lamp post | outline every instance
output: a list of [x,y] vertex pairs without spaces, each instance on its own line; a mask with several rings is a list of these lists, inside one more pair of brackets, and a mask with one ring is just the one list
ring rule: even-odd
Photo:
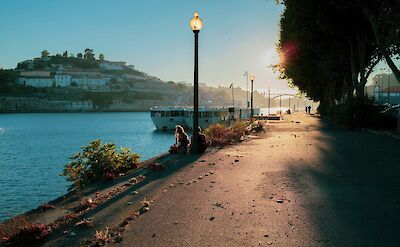
[[268,88],[268,117],[270,114],[270,110],[271,106],[270,102],[271,104],[270,99],[271,99],[270,88]]
[[253,108],[253,83],[255,79],[255,76],[253,75],[250,76],[251,84],[251,100],[250,98],[251,104],[251,108],[250,115],[251,121],[253,118],[254,111]]
[[378,95],[379,98],[384,95],[382,95],[383,87],[383,76],[381,75],[379,76],[380,80],[380,85],[381,83]]
[[193,120],[193,134],[191,150],[192,153],[200,153],[199,144],[199,135],[198,126],[199,117],[198,94],[199,85],[198,78],[198,36],[201,29],[203,25],[202,20],[199,16],[197,12],[195,12],[193,17],[190,21],[190,26],[193,31],[194,35],[194,87]]

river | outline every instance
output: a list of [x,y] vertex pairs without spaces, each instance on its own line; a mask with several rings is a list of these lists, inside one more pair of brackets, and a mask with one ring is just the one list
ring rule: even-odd
[[70,156],[75,153],[80,151],[80,146],[87,145],[91,140],[100,139],[107,142],[113,142],[118,146],[128,147],[141,155],[141,161],[166,151],[174,141],[174,132],[157,132],[148,112],[136,112],[134,113],[48,113],[18,114],[0,114],[0,221],[37,207],[43,203],[54,199],[66,193],[69,184],[64,177],[59,176]]

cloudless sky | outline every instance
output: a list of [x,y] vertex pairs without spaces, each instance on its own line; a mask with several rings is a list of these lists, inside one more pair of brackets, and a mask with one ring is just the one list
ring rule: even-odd
[[65,51],[76,54],[87,48],[93,48],[96,56],[101,53],[105,54],[106,59],[122,61],[135,65],[138,69],[165,80],[193,82],[193,34],[188,24],[194,11],[198,11],[205,24],[200,32],[199,51],[200,82],[215,86],[221,85],[228,86],[234,81],[235,86],[246,87],[244,75],[246,70],[256,76],[255,90],[264,90],[270,86],[274,92],[289,92],[286,81],[278,80],[276,75],[266,66],[278,62],[275,49],[278,38],[278,28],[279,18],[283,7],[275,4],[273,0],[115,0],[65,0],[2,0],[0,8],[0,68],[14,68],[18,62],[40,56],[42,50],[47,49],[51,55]]

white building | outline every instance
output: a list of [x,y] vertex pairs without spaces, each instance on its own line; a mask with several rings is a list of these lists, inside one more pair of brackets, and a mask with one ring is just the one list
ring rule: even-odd
[[61,74],[57,74],[59,75],[55,75],[55,83],[58,88],[58,86],[62,87],[66,87],[71,85],[72,80],[72,76],[71,75]]
[[24,71],[20,72],[20,76],[23,77],[50,77],[51,73],[50,71],[40,70],[36,70],[34,71]]
[[116,62],[106,61],[108,62],[104,62],[100,63],[100,68],[106,70],[121,70],[125,68],[126,66],[126,62]]
[[47,87],[51,87],[53,86],[55,82],[54,78],[48,77],[21,77],[18,79],[18,83],[27,86],[37,87],[40,88]]
[[103,86],[107,84],[107,83],[111,81],[111,78],[109,77],[89,77],[85,76],[77,77],[79,76],[75,76],[71,78],[71,83],[74,82],[80,87],[86,88],[89,87]]

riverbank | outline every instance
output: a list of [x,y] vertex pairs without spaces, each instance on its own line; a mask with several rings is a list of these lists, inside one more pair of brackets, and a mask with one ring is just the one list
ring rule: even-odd
[[64,177],[58,176],[69,161],[68,157],[82,150],[81,146],[86,145],[93,140],[100,139],[105,142],[111,142],[116,144],[117,148],[124,147],[131,148],[132,152],[140,153],[142,160],[146,160],[166,151],[175,140],[173,131],[169,132],[157,131],[148,112],[124,112],[120,113],[36,113],[0,114],[0,189],[0,221],[30,210],[44,203],[54,199],[66,193],[69,184]]
[[147,178],[136,185],[130,185],[118,196],[85,215],[90,222],[72,226],[47,239],[42,246],[78,246],[84,238],[92,240],[86,244],[104,241],[120,246],[180,246],[184,245],[193,246],[340,246],[394,246],[399,240],[399,230],[397,226],[400,221],[399,206],[400,199],[399,194],[400,182],[397,151],[398,140],[363,132],[337,128],[315,116],[296,113],[278,122],[269,122],[266,126],[267,132],[257,136],[252,135],[242,143],[212,150],[201,156],[171,157],[164,169],[154,169],[141,174]]

